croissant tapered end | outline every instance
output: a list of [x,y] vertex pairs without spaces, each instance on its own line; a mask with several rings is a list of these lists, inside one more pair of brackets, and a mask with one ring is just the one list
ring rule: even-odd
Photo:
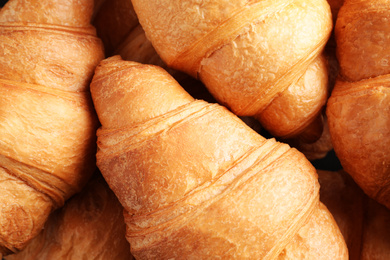
[[94,0],[42,0],[38,1],[20,0],[9,0],[6,4],[0,11],[0,22],[15,22],[30,23],[51,24],[67,26],[84,27],[90,27],[90,22],[93,11],[94,4]]
[[[103,127],[122,127],[125,125],[133,125],[146,120],[163,114],[187,103],[191,102],[194,99],[186,92],[182,88],[166,71],[159,67],[150,65],[145,65],[135,62],[125,61],[119,56],[115,56],[102,61],[96,69],[91,85],[91,91],[97,113]],[[147,74],[147,77],[141,77],[142,74]],[[138,67],[133,71],[131,67]],[[142,88],[136,86],[143,86]],[[166,102],[159,102],[162,100]]]
[[89,85],[95,68],[104,55],[101,41],[97,38],[93,28],[89,23],[93,1],[24,1],[10,0],[0,12],[0,145],[0,254],[6,255],[20,251],[41,231],[50,213],[57,208],[63,206],[65,201],[82,189],[96,167],[96,131],[98,124],[89,91]]
[[365,192],[369,196],[389,208],[390,208],[390,187],[389,183],[390,169],[390,125],[389,109],[390,99],[390,75],[384,75],[373,78],[356,82],[349,82],[338,80],[328,102],[326,112],[329,119],[329,128],[335,152],[345,171],[349,173],[357,183]]

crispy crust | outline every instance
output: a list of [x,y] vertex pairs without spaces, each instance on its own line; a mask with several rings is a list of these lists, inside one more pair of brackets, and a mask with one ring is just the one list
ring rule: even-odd
[[50,212],[63,205],[68,198],[81,190],[95,169],[96,131],[99,124],[95,113],[89,91],[89,84],[96,65],[104,57],[101,42],[96,36],[95,31],[88,22],[94,4],[87,1],[32,1],[15,0],[7,3],[0,11],[0,74],[1,112],[0,137],[0,191],[0,252],[6,254],[19,251],[34,237],[39,233]]
[[[235,258],[250,258],[273,259],[282,252],[299,252],[307,256],[318,256],[318,252],[322,250],[321,256],[331,255],[344,260],[347,254],[344,240],[330,213],[319,204],[318,193],[319,187],[315,170],[306,158],[300,152],[272,139],[268,140],[259,135],[224,107],[194,99],[187,94],[168,73],[160,68],[121,60],[118,56],[103,60],[98,67],[91,85],[92,96],[102,126],[98,131],[98,142],[97,165],[125,209],[125,219],[127,226],[127,238],[131,245],[133,255],[141,259],[155,258],[166,259],[172,258],[183,259],[222,256],[226,259]],[[305,239],[293,240],[296,235],[309,238],[305,246],[286,246],[290,243],[300,242]],[[321,226],[322,236],[307,235],[318,233]],[[327,246],[330,240],[333,246]]]
[[[147,37],[152,43],[158,53],[168,66],[187,73],[201,80],[217,101],[226,106],[239,116],[257,116],[268,131],[279,137],[298,136],[305,131],[320,113],[327,97],[327,80],[319,79],[320,84],[306,81],[306,86],[299,86],[300,90],[305,89],[306,94],[296,94],[297,99],[290,98],[287,89],[296,87],[308,68],[317,66],[312,64],[320,55],[331,33],[332,23],[330,7],[326,1],[234,1],[220,0],[218,1],[208,1],[206,5],[197,1],[188,1],[165,3],[163,7],[159,1],[133,1],[134,8]],[[284,118],[278,125],[269,123],[274,114]],[[259,116],[276,98],[279,102],[267,111],[268,116]],[[328,73],[324,66],[319,66],[317,80]],[[322,126],[319,126],[314,139],[321,136]],[[299,126],[291,126],[295,122],[300,122]],[[170,4],[170,8],[164,7]],[[261,117],[268,119],[263,121]]]

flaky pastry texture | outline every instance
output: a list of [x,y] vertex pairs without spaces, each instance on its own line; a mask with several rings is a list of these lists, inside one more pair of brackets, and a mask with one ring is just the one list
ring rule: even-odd
[[346,1],[339,12],[335,29],[335,33],[337,44],[337,54],[340,64],[340,73],[327,105],[327,113],[331,137],[334,149],[345,171],[348,172],[369,197],[390,208],[390,67],[388,63],[390,56],[390,30],[386,20],[390,19],[390,13],[386,10],[390,9],[390,1],[363,1]]
[[104,56],[101,42],[96,36],[94,28],[90,25],[89,20],[93,7],[93,2],[85,1],[39,1],[11,0],[0,10],[0,199],[0,253],[6,255],[21,250],[25,244],[40,232],[49,214],[55,209],[64,205],[65,201],[81,189],[95,170],[96,130],[99,125],[90,96],[89,86],[95,67]]
[[98,137],[97,164],[103,175],[125,209],[125,221],[127,225],[127,238],[130,243],[132,254],[138,259],[203,259],[207,258],[240,259],[294,259],[298,255],[320,259],[346,259],[347,252],[344,240],[331,214],[318,200],[319,186],[315,169],[301,153],[285,144],[262,137],[225,108],[217,104],[194,99],[165,71],[159,67],[127,61],[115,56],[102,61],[96,70],[91,86],[92,97],[101,125],[97,133]]
[[[140,23],[145,31],[147,37],[151,42],[160,56],[169,67],[185,72],[202,81],[214,97],[222,104],[228,107],[238,116],[256,116],[265,128],[275,136],[286,138],[296,137],[303,133],[308,142],[313,142],[321,136],[321,128],[316,120],[328,97],[327,70],[320,56],[332,30],[331,10],[326,0],[308,1],[304,0],[258,1],[230,1],[226,0],[200,1],[191,0],[181,1],[132,0],[133,5]],[[268,120],[277,114],[278,120]],[[274,121],[280,122],[275,126]]]

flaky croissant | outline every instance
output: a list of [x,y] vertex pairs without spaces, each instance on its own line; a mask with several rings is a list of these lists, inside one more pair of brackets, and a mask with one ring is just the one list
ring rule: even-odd
[[98,140],[97,164],[103,175],[125,209],[125,221],[127,225],[127,238],[130,243],[132,254],[138,259],[199,259],[212,258],[235,259],[295,259],[298,255],[320,259],[346,259],[347,252],[344,240],[331,214],[319,201],[318,194],[319,187],[315,169],[300,152],[272,139],[265,139],[250,128],[237,117],[222,106],[194,99],[165,71],[159,67],[122,60],[118,55],[102,61],[96,70],[91,85],[92,98],[102,127],[97,132]]
[[390,1],[367,1],[347,0],[339,11],[335,29],[335,33],[337,45],[337,55],[340,65],[340,74],[327,105],[327,113],[332,141],[335,151],[345,171],[349,173],[360,187],[364,190],[367,195],[390,208],[390,67],[388,63],[390,59],[390,28],[387,21],[390,17],[390,12],[386,11],[390,8]]
[[40,232],[50,212],[63,205],[66,200],[81,189],[95,170],[96,130],[99,125],[89,92],[89,86],[95,67],[104,56],[101,41],[96,36],[95,31],[89,21],[93,8],[93,1],[61,1],[47,0],[41,1],[11,0],[0,10],[0,199],[0,254],[6,255],[20,250],[30,240]]
[[332,29],[332,19],[329,5],[326,0],[306,1],[298,0],[280,1],[237,1],[217,0],[204,2],[200,1],[176,1],[132,0],[135,11],[146,34],[160,56],[168,66],[187,73],[201,80],[216,99],[222,104],[227,106],[238,116],[255,116],[270,133],[284,139],[300,136],[309,142],[314,141],[319,138],[322,129],[320,115],[328,96],[327,71],[326,61],[321,54]]
[[[209,102],[215,102],[215,100],[205,88],[203,84],[187,75],[169,67],[163,62],[153,47],[151,43],[146,37],[144,31],[138,22],[133,6],[129,0],[111,0],[105,2],[97,9],[93,23],[97,30],[98,35],[103,41],[107,56],[119,55],[125,60],[129,60],[147,64],[152,64],[160,66],[167,70],[181,85],[188,92],[195,98],[205,100]],[[319,159],[325,157],[328,152],[333,148],[331,144],[327,127],[326,116],[321,123],[322,116],[318,115],[317,120],[319,120],[319,126],[323,125],[323,129],[322,134],[317,141],[313,143],[306,140],[301,140],[301,138],[291,138],[293,139],[284,140],[305,154],[310,159]],[[244,121],[254,129],[260,132],[264,132],[260,124],[250,116],[241,117]],[[280,122],[270,116],[270,122]],[[334,75],[329,75],[332,81]],[[291,107],[292,111],[297,107]],[[307,77],[310,77],[308,72]],[[321,131],[321,129],[316,130]]]
[[67,201],[64,207],[52,213],[45,225],[41,233],[31,241],[23,251],[6,257],[6,260],[27,260],[31,259],[42,260],[52,260],[56,259],[65,260],[87,259],[102,260],[129,260],[134,259],[130,253],[130,246],[126,240],[125,235],[125,225],[123,217],[123,208],[100,174],[96,173],[81,192],[77,194]]

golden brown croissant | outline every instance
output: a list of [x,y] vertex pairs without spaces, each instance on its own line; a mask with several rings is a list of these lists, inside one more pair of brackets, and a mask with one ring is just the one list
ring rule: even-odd
[[309,142],[319,139],[322,129],[320,115],[328,96],[327,65],[321,54],[332,29],[332,22],[329,4],[325,0],[307,1],[298,0],[280,1],[238,1],[216,0],[205,3],[197,1],[157,1],[133,0],[132,2],[140,22],[147,36],[160,56],[168,66],[187,73],[201,80],[216,99],[222,104],[227,106],[238,116],[255,116],[272,135],[287,139],[300,135]]
[[266,139],[258,134],[225,108],[217,104],[194,99],[165,71],[159,67],[122,60],[118,55],[101,62],[95,71],[91,87],[92,98],[102,126],[98,131],[98,143],[97,164],[103,175],[125,209],[125,221],[127,225],[127,238],[130,243],[132,254],[138,259],[203,259],[208,258],[241,259],[296,259],[298,255],[320,259],[346,259],[347,251],[344,240],[331,214],[319,201],[318,194],[319,187],[315,169],[300,152],[272,139]]
[[345,171],[349,173],[368,196],[390,208],[390,67],[388,63],[390,56],[390,28],[385,20],[390,19],[390,13],[384,10],[390,9],[390,1],[358,1],[346,1],[339,12],[335,29],[335,33],[337,44],[337,54],[340,65],[340,75],[333,90],[327,106],[327,112],[331,136],[334,149]]
[[[322,123],[323,127],[322,134],[317,141],[313,142],[308,142],[305,140],[301,140],[301,138],[295,138],[284,140],[290,145],[296,148],[303,153],[308,159],[312,161],[325,158],[333,148],[330,135],[329,130],[325,109],[322,111]],[[338,63],[335,52],[336,46],[333,31],[325,47],[324,53],[328,66],[328,88],[329,92],[333,89],[338,73]],[[336,21],[337,14],[339,9],[342,4],[343,0],[328,0],[332,11],[332,15],[333,21]],[[320,116],[317,120],[321,118]]]
[[325,204],[333,215],[344,237],[348,247],[350,260],[385,260],[389,258],[390,252],[390,210],[373,200],[368,198],[348,174],[342,170],[337,172],[318,170],[319,180],[321,186],[320,191],[321,202]]
[[37,1],[11,0],[0,10],[0,170],[0,252],[4,255],[20,250],[30,240],[40,232],[50,212],[63,205],[66,200],[81,189],[95,169],[96,137],[96,130],[99,124],[93,106],[89,90],[89,84],[96,66],[103,57],[102,42],[96,37],[94,28],[90,25],[89,18],[93,8],[93,1]]
[[[189,94],[195,98],[204,100],[208,102],[216,102],[215,100],[201,82],[184,73],[168,67],[161,59],[155,50],[150,41],[146,38],[145,33],[138,21],[133,7],[130,0],[111,0],[105,2],[100,8],[96,10],[96,14],[93,23],[97,30],[97,34],[101,37],[106,51],[106,56],[120,55],[122,59],[127,60],[134,61],[145,64],[151,64],[159,66],[163,68],[172,75]],[[255,130],[263,133],[264,131],[259,122],[252,117],[240,117],[243,121]]]
[[[330,135],[329,130],[325,108],[322,113],[323,125],[323,129],[322,134],[318,140],[312,143],[307,141],[296,138],[285,140],[290,145],[296,148],[303,153],[310,160],[316,160],[325,158],[333,148]],[[324,54],[327,61],[328,67],[328,88],[329,92],[333,89],[338,73],[339,67],[338,62],[336,56],[336,45],[333,31],[325,47]],[[340,8],[344,0],[328,0],[332,11],[332,17],[334,22],[336,21],[337,15]]]
[[25,260],[29,259],[50,260],[54,259],[69,260],[77,259],[126,260],[134,259],[130,253],[130,246],[125,237],[126,228],[123,217],[123,208],[100,174],[96,173],[94,177],[87,184],[83,190],[67,201],[64,207],[52,213],[45,225],[41,233],[31,241],[23,251],[6,257],[6,260]]

